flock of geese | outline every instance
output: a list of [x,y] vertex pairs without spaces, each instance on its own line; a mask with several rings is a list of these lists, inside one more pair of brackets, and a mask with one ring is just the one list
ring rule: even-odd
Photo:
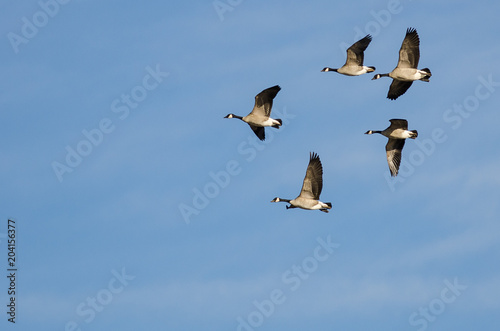
[[[431,75],[429,68],[417,69],[420,56],[419,47],[419,37],[415,28],[408,28],[399,52],[399,59],[396,68],[389,73],[383,74],[375,74],[372,80],[378,79],[382,77],[389,77],[393,79],[387,95],[388,99],[395,100],[409,89],[413,82],[417,80],[428,82]],[[317,153],[311,152],[309,162],[301,191],[298,197],[292,200],[275,197],[271,202],[285,202],[289,204],[285,208],[300,208],[310,210],[318,210],[328,213],[332,206],[331,202],[323,202],[319,200],[323,185],[322,181],[323,171],[321,162]],[[255,104],[251,112],[245,117],[229,114],[224,118],[237,118],[247,123],[260,140],[265,140],[265,127],[272,127],[278,129],[282,124],[282,119],[274,119],[270,117],[274,99],[281,88],[277,85],[266,89],[255,96]],[[391,176],[397,176],[401,161],[402,151],[407,138],[415,139],[418,135],[417,130],[408,130],[408,122],[404,119],[391,119],[389,127],[384,130],[369,130],[365,134],[377,133],[389,138],[386,147],[386,154]],[[375,71],[376,67],[363,65],[364,59],[364,52],[372,40],[372,36],[368,35],[351,45],[347,50],[347,58],[345,64],[337,69],[326,67],[321,72],[327,72],[331,71],[348,76],[357,76]]]

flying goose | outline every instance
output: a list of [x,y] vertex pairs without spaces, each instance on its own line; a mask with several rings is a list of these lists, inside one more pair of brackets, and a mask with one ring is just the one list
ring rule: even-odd
[[364,134],[369,134],[378,133],[383,135],[389,138],[386,148],[387,159],[390,171],[393,177],[397,176],[401,160],[402,152],[405,143],[405,139],[410,138],[415,139],[418,135],[417,130],[408,131],[408,124],[407,120],[403,119],[390,119],[391,125],[383,131],[379,131],[369,130]]
[[372,66],[363,66],[364,52],[370,43],[372,39],[371,35],[368,35],[358,41],[352,45],[347,49],[347,58],[345,64],[341,67],[337,69],[326,67],[320,71],[324,72],[333,71],[342,74],[350,76],[356,76],[364,74],[368,72],[373,72],[376,68]]
[[264,90],[255,96],[255,104],[253,109],[247,116],[243,117],[230,113],[223,118],[236,118],[248,123],[254,132],[261,141],[265,140],[265,131],[264,127],[272,127],[278,129],[282,124],[282,119],[272,119],[270,116],[274,98],[280,90],[280,86],[276,85],[276,86],[271,87]]
[[310,160],[307,169],[302,188],[299,196],[292,200],[277,198],[279,197],[274,198],[271,202],[278,202],[283,201],[291,204],[286,206],[287,209],[292,208],[300,208],[310,210],[318,210],[328,213],[328,209],[332,209],[332,205],[330,202],[324,203],[319,200],[322,189],[322,173],[323,175],[322,165],[318,154],[312,152],[310,155]]
[[419,37],[415,28],[407,28],[406,35],[399,52],[399,60],[395,69],[391,72],[387,74],[377,74],[371,79],[374,80],[383,77],[389,77],[394,78],[388,92],[387,98],[394,100],[405,93],[412,84],[413,81],[418,80],[429,82],[429,78],[431,77],[431,73],[428,68],[420,69],[422,70],[417,69],[420,55],[419,52]]

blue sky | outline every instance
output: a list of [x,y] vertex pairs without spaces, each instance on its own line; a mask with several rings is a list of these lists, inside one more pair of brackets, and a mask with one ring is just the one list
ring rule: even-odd
[[[8,279],[0,277],[1,329],[35,330],[472,330],[481,322],[481,330],[497,330],[500,304],[500,237],[498,128],[500,91],[498,15],[500,6],[496,1],[430,3],[405,0],[348,2],[220,1],[160,2],[71,0],[4,2],[0,11],[1,44],[0,121],[2,125],[0,223],[1,274],[7,274],[7,218],[17,221],[18,286],[16,327],[7,321]],[[429,67],[433,75],[429,83],[417,82],[395,102],[386,98],[391,79],[371,80],[372,74],[355,77],[319,72],[324,66],[339,67],[346,61],[343,47],[371,32],[373,40],[365,53],[365,63],[383,74],[394,69],[406,28],[415,27],[420,35],[420,68]],[[334,204],[330,214],[294,209],[268,202],[275,197],[294,198],[299,192],[311,150],[319,154],[324,168],[322,200]],[[258,142],[245,122],[223,119],[228,112],[244,116],[252,109],[255,94],[278,83],[282,89],[274,100],[273,116],[285,119],[281,130],[266,129],[267,141]],[[385,130],[391,118],[405,118],[420,136],[406,143],[399,177],[391,180],[385,156],[386,137],[363,135],[368,130]],[[193,213],[186,217],[180,211],[187,206]]]

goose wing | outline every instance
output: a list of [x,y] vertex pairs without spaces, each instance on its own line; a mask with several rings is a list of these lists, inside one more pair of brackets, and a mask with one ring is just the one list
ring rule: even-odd
[[405,143],[405,139],[390,139],[386,145],[386,151],[387,159],[390,171],[393,177],[397,176],[401,161],[402,151]]
[[347,56],[346,65],[350,64],[353,65],[353,64],[357,65],[362,66],[364,61],[364,52],[370,43],[372,39],[371,35],[368,34],[368,35],[358,41],[351,46],[347,49]]
[[399,52],[399,59],[397,67],[404,68],[417,68],[419,60],[419,37],[415,28],[407,28],[406,34]]
[[402,95],[409,89],[413,82],[411,81],[401,81],[394,79],[393,79],[388,92],[387,98],[392,100],[396,100],[398,97]]
[[249,124],[251,128],[258,138],[262,141],[266,140],[265,139],[265,128],[260,126],[257,126]]
[[253,109],[251,113],[258,116],[263,116],[267,118],[270,116],[273,103],[273,100],[277,94],[281,90],[280,86],[276,85],[276,86],[271,87],[264,90],[255,96],[255,104]]
[[391,124],[389,127],[389,129],[395,130],[396,129],[400,129],[407,130],[408,128],[408,124],[407,120],[403,119],[392,119],[390,120],[389,120]]
[[307,168],[306,173],[301,191],[299,196],[305,198],[319,200],[320,195],[322,190],[322,179],[323,171],[321,162],[318,154],[314,153],[310,153],[310,160]]

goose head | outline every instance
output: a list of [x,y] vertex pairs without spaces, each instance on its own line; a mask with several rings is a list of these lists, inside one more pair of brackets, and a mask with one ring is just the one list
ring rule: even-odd
[[274,199],[269,202],[277,202],[281,201],[280,198],[276,197]]
[[327,67],[324,68],[320,71],[323,72],[333,71],[337,72],[338,69],[331,68]]
[[231,113],[227,115],[223,118],[234,118],[235,116],[235,115]]
[[373,78],[371,79],[373,80],[380,79],[378,78],[385,77],[390,77],[389,74],[375,74]]
[[364,133],[366,134],[373,134],[374,133],[373,130],[368,130],[368,131]]

